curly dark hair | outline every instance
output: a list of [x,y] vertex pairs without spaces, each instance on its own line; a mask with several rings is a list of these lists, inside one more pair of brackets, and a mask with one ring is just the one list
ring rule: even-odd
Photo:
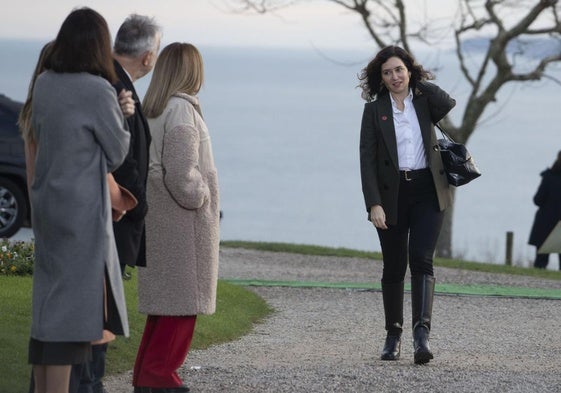
[[392,57],[396,57],[402,60],[408,70],[411,74],[410,81],[410,87],[414,89],[418,81],[434,79],[434,75],[430,72],[425,70],[421,65],[416,63],[415,59],[406,51],[400,47],[396,46],[388,46],[380,50],[376,55],[361,72],[358,77],[360,81],[359,87],[362,89],[361,97],[370,102],[379,94],[386,92],[388,91],[382,81],[381,69],[382,65],[388,61]]

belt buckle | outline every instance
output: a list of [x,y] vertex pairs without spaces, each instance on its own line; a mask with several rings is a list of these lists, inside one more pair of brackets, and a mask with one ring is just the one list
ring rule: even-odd
[[408,176],[408,175],[410,171],[406,170],[404,172],[404,179],[408,182],[412,180],[414,180]]

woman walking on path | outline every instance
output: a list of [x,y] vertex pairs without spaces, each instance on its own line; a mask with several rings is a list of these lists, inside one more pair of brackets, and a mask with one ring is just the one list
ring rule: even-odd
[[35,267],[33,277],[33,301],[29,361],[33,366],[36,392],[68,392],[71,365],[86,362],[91,355],[91,342],[102,338],[104,327],[118,334],[128,335],[128,322],[118,259],[112,232],[111,207],[106,175],[122,162],[128,150],[129,135],[124,126],[124,117],[112,84],[116,80],[111,59],[111,43],[109,29],[103,17],[88,7],[74,10],[64,21],[45,61],[45,71],[38,77],[32,90],[30,129],[37,147],[30,194],[35,245]]
[[[552,166],[541,173],[542,180],[536,193],[533,200],[538,207],[530,234],[529,243],[539,249],[556,225],[561,219],[561,150],[557,156],[556,160]],[[549,261],[549,254],[540,254],[536,252],[536,258],[534,264],[534,268],[546,268]],[[559,267],[561,271],[561,253],[559,253]]]
[[403,307],[404,281],[408,258],[411,272],[412,321],[414,344],[414,362],[420,364],[429,362],[433,357],[429,344],[434,287],[433,256],[443,220],[445,209],[452,204],[452,198],[440,155],[433,124],[441,120],[455,105],[455,100],[437,86],[426,81],[433,76],[417,64],[411,55],[399,47],[389,46],[380,51],[361,73],[362,97],[369,102],[365,106],[361,125],[360,152],[362,188],[369,219],[377,229],[383,256],[383,272],[381,280],[387,335],[381,357],[384,360],[399,360],[403,322]]
[[146,325],[134,368],[133,383],[136,392],[185,392],[189,391],[176,372],[186,358],[194,332],[197,314],[210,314],[215,311],[219,244],[219,204],[218,183],[209,134],[196,95],[203,84],[203,62],[199,52],[192,44],[174,43],[164,48],[157,61],[143,105],[152,135],[147,191],[149,209],[146,218],[146,245],[147,267],[139,269],[139,311],[148,314]]

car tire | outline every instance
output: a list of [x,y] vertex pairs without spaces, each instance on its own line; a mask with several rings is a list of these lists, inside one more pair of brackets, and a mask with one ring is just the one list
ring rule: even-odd
[[9,179],[4,177],[0,177],[0,238],[7,238],[13,235],[22,227],[26,214],[27,207],[24,192],[16,183]]

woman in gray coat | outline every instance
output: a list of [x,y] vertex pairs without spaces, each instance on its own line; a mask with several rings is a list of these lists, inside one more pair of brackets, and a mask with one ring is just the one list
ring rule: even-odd
[[196,95],[203,84],[203,63],[200,53],[192,44],[174,43],[163,49],[156,63],[153,75],[143,103],[144,111],[149,123],[152,139],[147,187],[148,212],[146,218],[146,246],[147,266],[139,269],[139,311],[148,314],[146,326],[135,364],[133,382],[136,392],[185,392],[189,389],[184,386],[176,371],[183,364],[188,352],[198,314],[210,314],[215,311],[219,242],[219,204],[218,183],[209,134]]
[[104,326],[117,334],[128,335],[128,324],[119,264],[112,232],[111,209],[106,175],[120,164],[128,151],[129,136],[124,127],[124,117],[111,84],[115,79],[112,61],[110,33],[103,17],[91,9],[83,8],[73,11],[64,21],[45,63],[46,71],[37,78],[33,90],[30,127],[33,131],[37,147],[34,176],[30,193],[35,244],[35,263],[33,279],[33,304],[29,360],[33,367],[37,392],[67,392],[71,365],[85,362],[90,357],[90,342],[102,339]]

